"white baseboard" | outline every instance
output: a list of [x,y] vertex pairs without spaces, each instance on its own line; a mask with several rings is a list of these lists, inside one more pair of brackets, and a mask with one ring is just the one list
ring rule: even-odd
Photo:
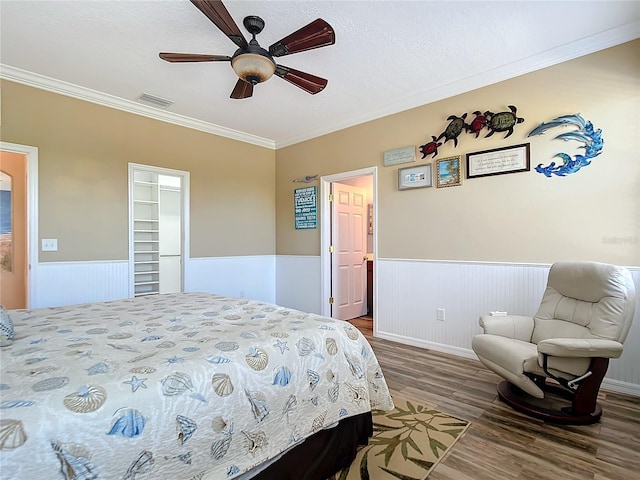
[[[433,342],[382,332],[374,332],[374,337],[397,342],[406,345],[428,349],[461,357],[477,360],[477,355],[471,350]],[[605,377],[601,386],[601,390],[629,395],[631,396],[640,397],[640,385],[638,385],[613,379],[609,379]]]
[[473,351],[458,347],[419,339],[385,332],[375,331],[373,336],[403,344],[450,354],[461,357],[473,359],[477,359],[477,357]]
[[601,389],[604,390],[617,393],[625,394],[637,397],[640,397],[640,385],[633,384],[631,383],[613,379],[608,379],[605,377],[602,382]]

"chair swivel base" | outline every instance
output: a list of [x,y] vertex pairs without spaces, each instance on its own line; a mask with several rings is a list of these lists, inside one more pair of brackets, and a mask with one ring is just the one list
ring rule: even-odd
[[502,381],[497,388],[498,394],[501,400],[514,409],[525,414],[551,423],[577,425],[589,425],[599,421],[602,414],[602,407],[596,403],[595,409],[592,413],[584,414],[573,413],[574,409],[571,400],[571,394],[561,387],[547,384],[544,389],[545,393],[545,399],[538,399],[528,394],[507,381]]

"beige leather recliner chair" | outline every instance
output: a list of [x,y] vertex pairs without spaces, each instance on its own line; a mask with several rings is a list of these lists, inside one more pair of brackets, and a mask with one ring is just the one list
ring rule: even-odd
[[624,341],[632,323],[635,307],[635,287],[630,272],[623,267],[593,262],[556,262],[550,269],[547,286],[537,313],[532,317],[511,315],[503,316],[480,316],[480,324],[485,333],[473,337],[472,348],[483,364],[505,379],[497,388],[500,398],[515,409],[535,417],[557,423],[574,424],[588,424],[598,422],[603,411],[597,403],[597,394],[611,358],[618,358],[622,354]]

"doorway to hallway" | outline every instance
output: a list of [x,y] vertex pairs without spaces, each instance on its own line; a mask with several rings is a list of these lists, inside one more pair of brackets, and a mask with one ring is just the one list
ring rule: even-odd
[[37,210],[38,192],[38,147],[0,142],[0,175],[1,179],[0,194],[0,236],[2,237],[0,277],[0,300],[6,308],[28,308],[33,306],[35,293],[33,288],[38,272],[38,214]]
[[373,317],[375,310],[375,294],[376,282],[373,267],[377,242],[375,214],[376,210],[377,168],[372,167],[364,169],[332,175],[321,178],[322,225],[321,238],[322,314],[335,318],[347,320],[367,315]]

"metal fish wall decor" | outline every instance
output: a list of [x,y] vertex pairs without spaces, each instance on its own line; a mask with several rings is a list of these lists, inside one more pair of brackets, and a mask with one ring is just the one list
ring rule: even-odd
[[604,142],[601,129],[595,129],[593,125],[590,121],[585,121],[583,117],[579,114],[571,114],[557,117],[548,122],[542,122],[529,133],[528,137],[543,134],[549,130],[558,127],[564,127],[573,126],[578,128],[557,135],[554,139],[560,139],[566,141],[574,140],[582,144],[579,148],[584,150],[584,154],[577,154],[572,157],[566,153],[558,153],[553,156],[562,159],[562,164],[558,165],[552,161],[547,167],[540,164],[535,168],[536,172],[543,174],[547,177],[558,176],[564,176],[577,172],[583,167],[590,165],[592,159],[599,155],[603,149]]

